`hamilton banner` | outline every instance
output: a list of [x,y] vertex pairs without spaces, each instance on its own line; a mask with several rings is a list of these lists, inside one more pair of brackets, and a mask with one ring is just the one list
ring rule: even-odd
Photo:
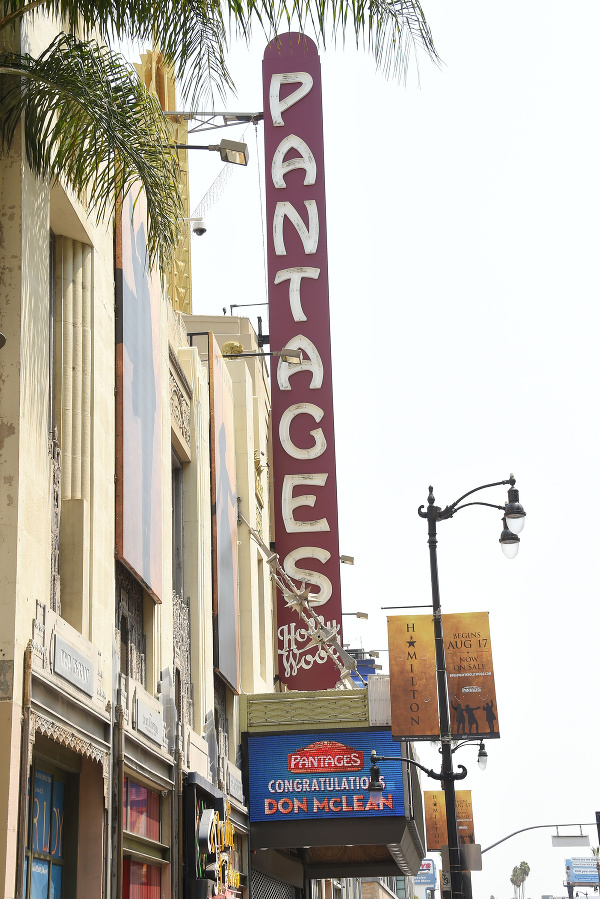
[[[424,791],[424,799],[427,851],[439,850],[443,847],[448,845],[445,797],[444,791],[442,789],[433,791]],[[455,793],[458,836],[460,845],[471,845],[475,843],[471,790],[457,790]]]
[[[472,737],[499,738],[499,731],[488,613],[484,612],[442,614],[451,733],[454,740]],[[433,617],[429,615],[388,616],[392,729],[393,737],[411,740],[439,740],[439,726]]]
[[481,736],[487,739],[500,737],[499,731],[488,613],[484,612],[442,614],[452,737],[459,739]]
[[432,617],[424,615],[407,616],[388,616],[388,623],[392,732],[394,736],[402,735],[409,740],[439,739],[438,709],[434,634]]
[[471,791],[469,790],[456,790],[455,793],[457,816],[457,825],[459,840],[459,844],[474,844],[475,840]]
[[445,795],[443,789],[431,791],[424,791],[423,795],[424,799],[424,803],[426,834],[427,851],[432,851],[439,850],[448,843],[447,836]]

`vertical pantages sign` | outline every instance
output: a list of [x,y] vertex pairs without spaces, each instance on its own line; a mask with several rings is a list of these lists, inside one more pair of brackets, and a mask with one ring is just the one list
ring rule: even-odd
[[[286,572],[299,585],[305,582],[311,592],[311,604],[327,625],[341,625],[341,608],[328,285],[320,61],[315,44],[302,34],[288,32],[269,44],[265,50],[263,68],[267,241],[269,291],[270,341],[273,350],[291,347],[301,350],[305,361],[294,366],[272,356],[272,402],[273,470],[276,548]],[[280,679],[291,689],[309,690],[333,687],[340,677],[336,667],[323,651],[308,645],[307,631],[298,615],[287,607],[284,597],[278,593],[278,651]]]

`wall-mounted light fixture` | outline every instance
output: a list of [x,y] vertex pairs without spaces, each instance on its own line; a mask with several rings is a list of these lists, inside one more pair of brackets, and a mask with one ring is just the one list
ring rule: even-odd
[[247,166],[249,158],[249,151],[246,143],[222,139],[220,144],[210,145],[176,144],[171,145],[173,149],[182,150],[203,150],[219,152],[223,162],[234,164]]
[[242,347],[239,351],[237,348],[242,346],[232,341],[223,345],[221,349],[224,358],[231,359],[254,357],[275,356],[280,357],[282,361],[291,364],[301,364],[303,361],[302,351],[287,347],[279,351],[263,352],[244,352]]

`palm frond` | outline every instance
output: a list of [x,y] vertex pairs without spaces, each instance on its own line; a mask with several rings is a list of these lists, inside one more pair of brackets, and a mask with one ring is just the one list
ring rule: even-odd
[[128,191],[144,189],[148,208],[148,241],[150,262],[166,267],[177,244],[183,216],[176,158],[168,148],[171,141],[167,123],[156,99],[151,96],[121,56],[92,42],[80,41],[70,35],[60,34],[38,58],[10,53],[0,53],[0,147],[7,152],[23,115],[25,151],[28,163],[36,176],[53,180],[65,179],[99,220],[117,208],[119,201]]
[[[108,40],[112,37],[148,42],[162,51],[166,60],[173,65],[183,96],[193,106],[212,98],[213,88],[222,96],[227,89],[233,87],[226,60],[229,36],[233,34],[248,40],[254,24],[258,25],[269,40],[286,30],[306,30],[324,47],[330,38],[335,41],[353,33],[357,44],[363,42],[385,74],[404,75],[414,49],[419,48],[435,61],[439,60],[420,0],[159,0],[45,0],[38,8],[63,18],[71,32],[90,36],[95,28]],[[3,0],[4,16],[16,15],[37,5],[24,0]]]

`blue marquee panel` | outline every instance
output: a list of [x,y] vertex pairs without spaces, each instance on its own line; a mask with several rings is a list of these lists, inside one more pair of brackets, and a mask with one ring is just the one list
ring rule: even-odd
[[401,763],[389,763],[382,777],[384,785],[381,808],[369,798],[370,760],[371,750],[376,749],[378,755],[400,756],[400,743],[392,739],[391,731],[361,731],[266,735],[248,737],[250,820],[256,822],[365,817],[384,817],[403,816],[405,812]]

